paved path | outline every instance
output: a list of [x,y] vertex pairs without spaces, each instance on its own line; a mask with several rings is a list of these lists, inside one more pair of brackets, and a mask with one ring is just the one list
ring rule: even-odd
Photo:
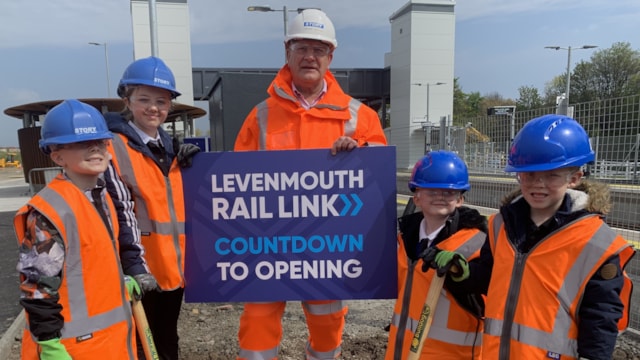
[[4,358],[3,355],[13,343],[13,337],[21,328],[20,323],[12,326],[22,309],[19,304],[18,275],[15,269],[18,257],[18,250],[13,225],[13,218],[16,211],[29,200],[29,188],[22,175],[22,169],[0,169],[0,336],[0,358]]

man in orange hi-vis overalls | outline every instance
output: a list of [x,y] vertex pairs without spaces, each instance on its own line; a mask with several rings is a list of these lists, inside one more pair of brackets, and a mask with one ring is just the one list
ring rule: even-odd
[[[285,45],[287,63],[281,69],[268,89],[269,98],[256,106],[247,117],[236,139],[235,151],[244,151],[330,148],[332,154],[342,151],[348,151],[360,146],[386,145],[386,139],[376,112],[343,92],[333,75],[328,71],[337,43],[333,24],[324,12],[316,9],[307,9],[298,14],[289,25]],[[286,302],[267,303],[246,303],[240,321],[239,338],[240,352],[237,359],[276,359],[282,334],[282,317]],[[342,301],[302,301],[309,331],[309,337],[306,349],[307,359],[335,359],[340,355],[343,329],[347,308]]]

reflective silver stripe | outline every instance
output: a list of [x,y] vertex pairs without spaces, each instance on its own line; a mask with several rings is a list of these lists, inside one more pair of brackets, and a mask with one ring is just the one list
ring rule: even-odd
[[[406,331],[410,331],[411,333],[415,333],[415,329],[416,329],[418,324],[418,320],[410,317],[408,317],[407,322],[405,328]],[[400,318],[401,320],[401,315],[394,312],[391,322],[396,328],[399,328]]]
[[[256,105],[256,117],[259,130],[258,139],[259,139],[258,150],[266,150],[266,139],[268,119],[268,106],[267,106],[266,100]],[[344,125],[344,136],[353,136],[357,127],[358,121],[358,112],[363,103],[355,99],[351,98],[348,109],[349,109],[350,117],[349,121],[346,121]],[[327,108],[336,111],[342,110],[345,108],[334,105],[328,104],[318,104],[313,107],[320,108]],[[283,90],[277,87],[274,87],[277,94],[282,97],[290,100],[297,101],[297,99],[291,97]],[[375,146],[379,144],[369,144]]]
[[[350,115],[350,119],[344,123],[344,136],[353,136],[357,127],[358,121],[358,112],[362,104],[358,99],[351,98],[349,103],[348,108]],[[318,104],[313,107],[320,108],[327,108],[336,111],[340,111],[345,109],[340,106],[329,104]]]
[[[432,325],[428,334],[428,338],[438,340],[446,343],[463,346],[477,346],[481,344],[481,335],[474,332],[466,332],[449,329],[446,325],[451,304],[448,298],[443,296],[439,299],[438,308],[434,316]],[[414,335],[420,320],[409,317],[404,331],[409,331]],[[392,317],[392,324],[397,327],[399,326],[400,314],[394,313]]]
[[278,96],[279,96],[285,99],[296,102],[299,101],[295,97],[290,95],[283,89],[279,87],[274,85],[274,90]]
[[[313,315],[329,315],[340,312],[344,309],[344,302],[341,300],[337,300],[324,304],[314,304],[303,301],[302,304],[306,311]],[[306,350],[308,360],[333,359],[338,357],[342,351],[340,346],[327,352],[318,352],[312,349],[308,341],[307,343]]]
[[494,216],[493,221],[493,230],[494,234],[493,239],[489,239],[492,243],[492,248],[495,249],[497,242],[498,236],[503,223],[503,219],[501,215],[499,213]]
[[[553,324],[553,329],[550,333],[516,323],[511,324],[511,339],[544,350],[575,357],[577,356],[577,339],[567,339],[567,335],[574,321],[569,310],[574,300],[581,296],[581,285],[587,281],[592,269],[598,264],[608,249],[615,240],[616,234],[603,222],[598,229],[591,237],[588,243],[583,248],[570,269],[557,295],[559,305]],[[502,336],[503,321],[487,317],[485,321],[485,333],[497,337]]]
[[[61,331],[62,339],[74,338],[91,333],[97,329],[105,329],[117,323],[126,321],[132,330],[130,307],[126,306],[121,306],[104,313],[93,315],[89,315],[88,306],[86,300],[82,269],[82,258],[80,248],[81,242],[78,231],[72,230],[78,228],[78,222],[73,211],[65,199],[58,193],[47,186],[37,194],[55,209],[63,221],[66,229],[66,253],[64,273],[67,279],[74,279],[67,282],[70,319],[65,319],[65,324]],[[122,295],[122,304],[128,304],[123,290]],[[120,276],[120,287],[124,290],[124,279]],[[113,251],[117,254],[116,246],[112,241]]]
[[240,349],[238,356],[239,358],[249,360],[270,360],[278,357],[279,347],[276,347],[271,349],[260,351],[255,351],[244,349]]
[[125,143],[119,134],[113,137],[112,143],[119,167],[121,179],[132,189],[132,193],[136,207],[136,216],[138,221],[138,225],[141,231],[145,232],[149,231],[161,235],[172,235],[174,248],[177,255],[177,265],[181,278],[184,278],[182,262],[183,258],[181,251],[179,237],[185,233],[185,222],[178,222],[173,197],[173,191],[169,177],[164,176],[165,186],[169,213],[171,222],[160,222],[150,219],[148,208],[148,204],[144,201],[140,187],[137,181],[132,163]]
[[349,105],[349,110],[351,117],[349,121],[345,122],[344,127],[344,135],[352,137],[355,133],[357,127],[358,121],[358,112],[362,103],[355,99],[351,98]]
[[[528,327],[514,322],[511,327],[511,337],[513,340],[545,350],[560,353],[560,354],[575,357],[577,356],[577,341],[574,339],[567,339],[566,332],[561,334],[556,327],[553,332],[549,333]],[[493,336],[500,337],[503,325],[503,321],[495,319],[487,318],[485,321],[485,333]]]
[[[446,290],[443,289],[440,294],[437,308],[435,312],[430,330],[427,337],[448,343],[465,346],[475,346],[478,337],[475,332],[465,332],[453,330],[448,328],[448,319],[451,308],[451,303],[446,294]],[[461,244],[457,249],[456,247],[453,251],[460,253],[467,258],[479,250],[480,250],[486,237],[485,233],[479,231],[470,238]]]
[[268,119],[268,108],[267,103],[268,102],[264,101],[256,105],[257,113],[256,111],[257,122],[259,129],[258,139],[259,141],[258,150],[266,150],[266,139]]
[[306,360],[315,360],[332,359],[336,359],[340,356],[341,352],[341,346],[339,346],[335,349],[330,351],[322,352],[318,352],[312,349],[309,342],[307,342],[306,349]]
[[[147,221],[138,221],[146,223],[140,228],[147,230],[147,228],[151,232],[156,233],[162,235],[172,235],[177,228],[179,233],[185,233],[185,222],[177,222],[175,227],[169,222],[164,222],[152,221],[148,219],[148,215],[143,219]],[[137,213],[141,215],[145,213],[141,211]]]
[[480,250],[486,238],[486,233],[479,231],[469,239],[467,240],[456,249],[454,251],[459,253],[463,255],[467,259],[476,252]]
[[120,172],[119,175],[124,182],[130,186],[133,183],[135,183],[135,177],[133,171],[133,167],[127,150],[127,146],[124,142],[121,136],[116,134],[112,140],[112,144],[116,157],[116,161],[119,165]]
[[344,307],[344,302],[341,300],[336,300],[329,303],[323,304],[317,304],[309,303],[305,301],[302,302],[303,307],[312,315],[328,315],[336,313],[342,311]]
[[439,299],[430,330],[428,334],[428,338],[441,341],[447,343],[462,346],[477,346],[481,344],[481,337],[475,332],[467,332],[450,329],[447,327],[451,304],[451,301],[445,295],[445,290],[443,290]]
[[[180,236],[185,234],[185,226],[184,222],[178,222],[177,215],[174,202],[174,198],[173,189],[171,185],[169,177],[165,177],[165,181],[167,192],[167,197],[168,201],[169,211],[171,222],[169,225],[173,230],[173,242],[174,248],[177,258],[177,267],[180,273],[181,281],[183,285],[184,283],[183,260],[183,255],[181,251],[180,242]],[[180,194],[181,198],[184,194]],[[162,228],[158,227],[159,231]]]

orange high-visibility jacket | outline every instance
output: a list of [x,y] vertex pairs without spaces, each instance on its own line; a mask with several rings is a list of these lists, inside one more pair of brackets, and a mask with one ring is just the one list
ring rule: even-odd
[[[59,302],[62,307],[61,314],[64,318],[64,325],[61,331],[61,341],[74,360],[113,359],[136,359],[135,328],[130,305],[118,254],[118,243],[110,234],[98,212],[85,194],[60,174],[18,211],[14,219],[14,225],[18,240],[25,237],[27,217],[30,210],[35,209],[49,220],[60,233],[65,245],[65,257],[62,280],[59,292]],[[22,359],[39,360],[38,346],[28,330],[28,321],[22,340]],[[116,213],[108,193],[107,201],[114,230],[113,234],[117,234],[118,227]]]
[[114,133],[114,138],[109,149],[113,157],[112,161],[118,174],[131,191],[135,204],[134,210],[141,233],[141,242],[145,249],[145,259],[160,288],[165,291],[173,290],[184,286],[185,217],[182,177],[177,161],[173,160],[168,176],[166,177],[152,159],[133,149],[127,145],[128,141],[126,135]]
[[[598,215],[587,216],[570,223],[549,235],[528,253],[517,256],[507,237],[501,214],[496,214],[489,219],[489,239],[494,261],[485,310],[485,334],[483,338],[483,357],[487,359],[542,359],[547,358],[574,359],[578,357],[577,341],[578,335],[577,315],[586,284],[603,264],[614,255],[619,255],[622,270],[634,254],[633,248],[602,221]],[[621,299],[625,308],[619,327],[626,328],[628,321],[631,281],[625,272]],[[507,281],[497,278],[507,275],[511,278]],[[506,304],[518,304],[513,307]]]
[[[398,247],[399,291],[390,328],[389,339],[385,359],[387,360],[407,358],[413,337],[420,318],[431,282],[436,273],[436,270],[422,271],[423,259],[413,260],[409,259],[400,233],[398,239]],[[459,305],[450,293],[443,289],[440,295],[428,336],[422,350],[420,359],[472,359],[472,350],[475,359],[479,359],[482,328],[482,321]],[[486,234],[478,229],[461,229],[448,238],[437,244],[438,249],[459,252],[469,261],[476,259],[480,256],[480,250],[486,239]]]
[[386,145],[387,141],[376,112],[344,93],[331,73],[327,70],[325,77],[327,92],[317,104],[308,110],[304,109],[293,94],[291,72],[286,64],[278,73],[268,90],[270,97],[253,108],[245,120],[236,139],[234,150],[239,151],[264,150],[309,149],[329,148],[341,136],[348,136],[358,141],[358,146],[369,145]]

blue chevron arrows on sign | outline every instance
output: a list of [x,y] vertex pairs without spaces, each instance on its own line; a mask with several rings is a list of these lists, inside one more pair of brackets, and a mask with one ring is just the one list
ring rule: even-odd
[[[352,216],[356,216],[359,212],[362,207],[363,203],[362,202],[357,194],[350,194],[352,199],[355,204],[355,206],[349,215]],[[349,211],[351,209],[352,203],[349,199],[349,197],[345,194],[340,194],[340,198],[342,199],[345,204],[345,206],[340,213],[340,216],[345,216]]]

